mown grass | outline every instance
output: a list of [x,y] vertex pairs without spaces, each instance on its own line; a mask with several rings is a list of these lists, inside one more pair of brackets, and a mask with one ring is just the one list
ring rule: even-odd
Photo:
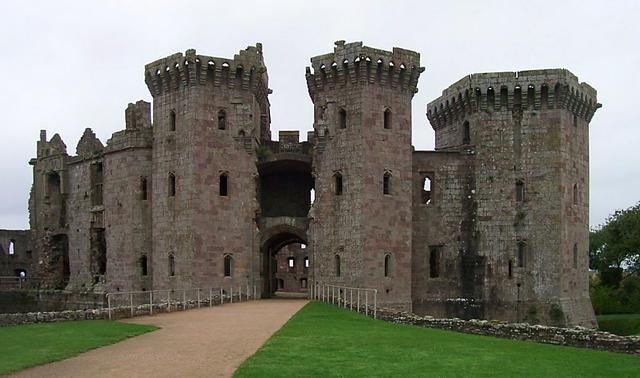
[[628,335],[640,335],[640,314],[612,314],[610,315],[598,315],[597,318],[598,326],[600,330],[606,331],[614,334],[627,336]]
[[604,376],[627,377],[640,375],[640,358],[635,356],[584,349],[501,339],[439,330],[392,324],[372,319],[318,302],[311,302],[295,315],[252,356],[243,363],[235,373],[235,377],[410,377],[418,376],[453,377],[503,376],[508,377],[600,377]]
[[71,321],[0,327],[0,375],[21,370],[25,368],[59,360],[79,354],[85,351],[110,344],[157,329],[155,326],[130,324],[101,320],[89,320],[85,321]]

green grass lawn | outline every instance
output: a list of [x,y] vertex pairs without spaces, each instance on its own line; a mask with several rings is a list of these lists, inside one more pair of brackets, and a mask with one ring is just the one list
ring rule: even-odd
[[604,331],[619,335],[640,335],[640,314],[615,314],[611,315],[598,315],[597,320],[599,328]]
[[157,329],[155,326],[130,324],[101,320],[88,320],[86,321],[71,321],[0,327],[0,375],[49,362],[55,361],[70,357],[91,349],[110,344]]
[[449,376],[468,377],[487,376],[524,377],[535,376],[557,377],[561,376],[588,377],[614,376],[619,377],[640,376],[640,357],[615,353],[510,340],[393,324],[375,320],[321,303],[311,302],[295,315],[252,356],[244,362],[236,372],[234,377],[370,377]]

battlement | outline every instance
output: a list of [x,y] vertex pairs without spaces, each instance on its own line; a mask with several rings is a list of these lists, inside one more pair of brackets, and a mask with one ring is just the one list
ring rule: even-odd
[[469,114],[480,111],[510,111],[517,110],[566,109],[589,123],[595,112],[602,105],[597,102],[597,93],[595,89],[586,83],[580,82],[576,76],[566,69],[545,69],[514,72],[483,73],[466,76],[443,91],[442,96],[427,104],[427,116],[434,129],[438,129],[463,118]]
[[360,42],[346,43],[342,41],[336,41],[334,52],[311,58],[311,67],[306,67],[306,76],[309,93],[312,97],[319,91],[323,91],[327,87],[331,87],[369,83],[374,84],[387,85],[404,91],[408,91],[412,94],[417,92],[417,84],[420,74],[424,71],[424,67],[420,67],[420,57],[419,53],[395,47],[390,52],[365,46]]
[[268,88],[268,77],[262,54],[262,45],[258,43],[254,46],[250,46],[236,54],[232,59],[201,55],[197,55],[194,49],[187,50],[185,54],[177,53],[145,65],[145,82],[153,97],[189,86],[212,84],[216,86],[225,86],[229,88],[240,88],[244,90],[258,91],[260,88]]

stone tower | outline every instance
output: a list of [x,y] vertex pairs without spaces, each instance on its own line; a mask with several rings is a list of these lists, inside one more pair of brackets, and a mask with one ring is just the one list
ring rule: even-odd
[[146,83],[153,98],[154,138],[151,195],[153,200],[152,259],[153,288],[164,288],[220,287],[232,284],[245,285],[251,277],[252,258],[255,234],[256,192],[256,145],[262,139],[270,139],[269,125],[268,78],[262,55],[262,48],[259,44],[242,51],[232,59],[220,58],[199,55],[193,50],[173,55],[146,65],[145,70]]
[[390,52],[363,46],[361,42],[347,44],[338,40],[333,53],[313,57],[306,75],[309,93],[314,105],[314,131],[313,172],[315,179],[315,202],[311,212],[312,282],[330,283],[377,288],[379,293],[378,301],[386,305],[411,310],[411,180],[411,103],[421,71],[418,53],[398,48]]
[[463,211],[459,240],[447,254],[449,259],[458,258],[461,263],[461,297],[475,302],[475,310],[466,312],[486,318],[565,324],[594,325],[594,317],[588,293],[588,125],[598,106],[595,90],[566,70],[538,70],[470,75],[444,90],[442,96],[429,104],[426,113],[436,133],[436,152],[458,152],[467,162],[460,175],[463,185],[460,204]]

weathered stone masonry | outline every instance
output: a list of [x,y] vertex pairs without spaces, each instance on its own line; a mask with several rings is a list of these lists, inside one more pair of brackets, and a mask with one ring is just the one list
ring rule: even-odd
[[302,143],[297,131],[281,131],[279,141],[271,141],[268,78],[260,44],[241,51],[231,59],[199,55],[193,49],[145,65],[144,78],[154,101],[129,104],[125,112],[126,126],[103,145],[87,128],[72,157],[58,134],[49,139],[43,130],[32,165],[34,181],[29,204],[33,257],[27,269],[31,275],[41,277],[43,287],[94,292],[255,285],[266,297],[278,290],[279,280],[289,279],[276,260],[277,251],[293,243],[305,244],[310,267],[285,285],[332,283],[377,288],[381,305],[423,314],[595,327],[587,286],[588,188],[588,124],[598,106],[595,90],[564,69],[469,75],[454,84],[427,106],[427,115],[436,133],[436,151],[414,151],[411,145],[411,102],[423,69],[417,52],[396,48],[389,52],[338,40],[333,52],[312,58],[305,77],[314,109],[313,129]]

